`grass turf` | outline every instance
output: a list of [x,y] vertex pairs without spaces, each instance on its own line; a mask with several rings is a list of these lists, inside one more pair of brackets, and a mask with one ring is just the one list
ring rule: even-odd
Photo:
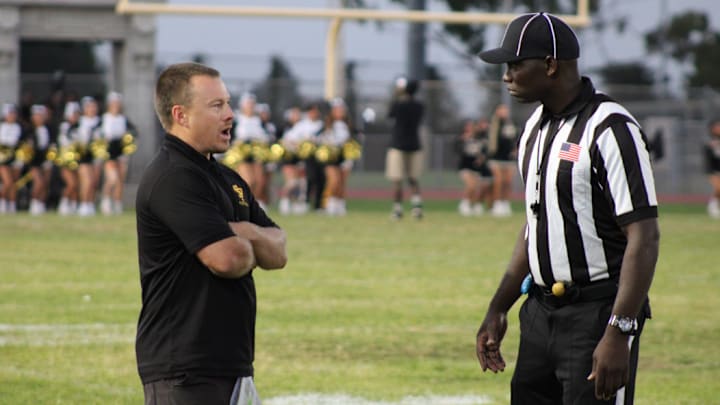
[[[273,216],[288,231],[290,263],[283,272],[255,272],[259,300],[256,356],[257,386],[264,398],[301,393],[351,394],[374,400],[394,401],[410,395],[482,395],[499,404],[508,402],[509,383],[517,346],[518,326],[515,306],[503,349],[509,370],[497,375],[481,373],[474,356],[474,334],[506,264],[523,218],[518,213],[509,219],[463,218],[455,214],[455,202],[427,202],[427,217],[420,222],[407,218],[396,224],[388,219],[388,202],[354,202],[347,218]],[[0,217],[0,401],[5,404],[133,404],[142,402],[142,389],[136,373],[133,346],[135,324],[140,305],[134,215],[128,214],[120,217],[83,219],[27,216]],[[708,404],[718,400],[717,379],[720,375],[720,315],[717,288],[720,283],[720,222],[708,220],[701,206],[666,205],[661,208],[661,252],[651,296],[654,316],[643,335],[636,404]]]

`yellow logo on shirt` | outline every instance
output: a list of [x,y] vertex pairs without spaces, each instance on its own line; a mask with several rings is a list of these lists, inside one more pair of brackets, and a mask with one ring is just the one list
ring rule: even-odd
[[244,196],[244,191],[241,187],[237,185],[233,185],[232,187],[235,192],[237,193],[239,200],[239,204],[244,206],[248,206],[248,204]]

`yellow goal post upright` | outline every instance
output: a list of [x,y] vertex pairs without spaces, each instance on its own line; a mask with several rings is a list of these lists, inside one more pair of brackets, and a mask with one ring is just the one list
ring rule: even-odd
[[[339,34],[343,20],[407,21],[412,22],[439,22],[453,24],[506,24],[518,16],[512,13],[476,12],[445,12],[414,10],[392,10],[341,8],[277,7],[197,4],[173,4],[123,0],[119,0],[116,5],[116,12],[122,14],[156,14],[210,16],[265,17],[298,19],[302,18],[331,20],[326,39],[324,97],[329,100],[337,95],[337,61],[336,56]],[[584,27],[590,24],[589,11],[589,0],[577,0],[576,14],[557,15],[572,26]]]

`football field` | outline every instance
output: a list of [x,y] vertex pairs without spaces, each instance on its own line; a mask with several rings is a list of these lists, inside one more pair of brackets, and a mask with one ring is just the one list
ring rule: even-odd
[[[286,217],[270,214],[288,232],[288,268],[275,272],[255,271],[258,301],[256,356],[256,385],[265,404],[507,404],[510,384],[519,333],[515,305],[503,348],[509,369],[498,375],[481,373],[475,357],[475,333],[506,264],[524,217],[517,213],[508,219],[459,217],[454,202],[428,202],[425,220],[390,221],[387,202],[349,202],[350,215],[337,219],[319,216]],[[0,216],[0,404],[142,404],[142,390],[136,370],[133,343],[140,302],[134,214],[117,217],[80,218],[14,216]],[[636,404],[720,404],[720,221],[709,220],[702,206],[669,205],[661,207],[661,251],[651,298],[654,319],[647,324],[641,345],[641,357]]]

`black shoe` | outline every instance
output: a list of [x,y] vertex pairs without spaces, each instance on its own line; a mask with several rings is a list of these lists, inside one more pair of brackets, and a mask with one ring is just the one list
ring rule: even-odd
[[401,211],[396,210],[392,211],[390,218],[393,220],[398,221],[396,220],[401,220],[403,216],[403,212]]

